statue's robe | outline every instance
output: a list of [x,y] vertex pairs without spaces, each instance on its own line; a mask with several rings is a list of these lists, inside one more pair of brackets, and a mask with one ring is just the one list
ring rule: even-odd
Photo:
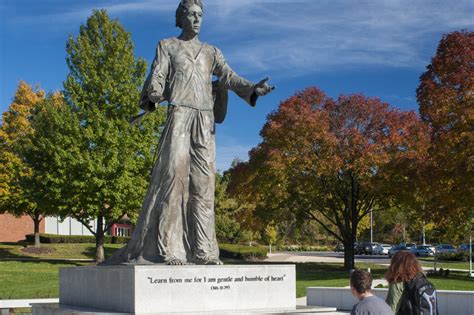
[[176,260],[200,264],[219,260],[219,251],[215,231],[214,194],[215,188],[215,137],[214,98],[212,92],[212,75],[217,77],[222,88],[232,90],[252,106],[256,104],[255,84],[237,75],[228,65],[219,49],[204,43],[193,43],[174,38],[159,41],[151,71],[144,85],[140,106],[148,111],[157,102],[167,100],[169,105],[166,123],[160,140],[157,157],[153,170],[149,187],[136,225],[132,237],[127,246],[115,253],[105,264],[131,263],[136,264],[159,263],[168,263]]

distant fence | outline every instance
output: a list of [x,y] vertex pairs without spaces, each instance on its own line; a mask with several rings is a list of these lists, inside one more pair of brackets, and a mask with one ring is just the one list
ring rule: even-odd
[[[356,298],[352,296],[350,288],[309,287],[307,289],[307,306],[330,306],[335,307],[339,310],[351,310],[354,304],[358,302]],[[457,315],[474,315],[474,291],[463,291],[437,290],[438,298],[438,304],[440,315],[456,314]],[[388,289],[373,289],[373,293],[383,299],[387,296]]]
[[59,299],[58,298],[54,298],[52,299],[27,299],[5,300],[0,300],[0,314],[3,315],[9,315],[9,313],[11,309],[20,308],[27,308],[31,307],[31,304],[46,303],[59,303]]

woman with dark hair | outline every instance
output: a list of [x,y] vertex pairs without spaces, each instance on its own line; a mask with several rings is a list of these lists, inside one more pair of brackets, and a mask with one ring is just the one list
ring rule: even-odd
[[395,314],[400,314],[399,312],[403,294],[405,289],[405,284],[413,280],[418,275],[422,273],[422,269],[415,255],[408,251],[399,251],[392,257],[390,266],[384,278],[389,282],[389,289],[386,300],[387,303]]
[[212,76],[217,76],[220,88],[233,91],[250,105],[255,106],[258,97],[269,93],[274,89],[266,83],[267,78],[255,84],[237,75],[229,66],[218,48],[200,41],[198,35],[200,31],[204,13],[201,0],[181,0],[176,12],[176,26],[181,29],[181,35],[159,41],[150,73],[144,85],[139,106],[147,112],[151,112],[165,100],[168,104],[168,114],[165,126],[161,136],[157,157],[151,177],[151,181],[132,237],[127,246],[115,253],[105,264],[148,264],[161,263],[171,265],[196,264],[217,265],[221,264],[215,230],[214,198],[215,184],[215,123],[218,118],[214,112],[215,98],[213,94]]

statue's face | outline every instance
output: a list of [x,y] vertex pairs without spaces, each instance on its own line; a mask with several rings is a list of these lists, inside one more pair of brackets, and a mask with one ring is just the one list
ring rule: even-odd
[[188,33],[191,32],[195,34],[199,34],[203,17],[203,13],[201,8],[197,5],[191,5],[187,10],[187,14],[183,17],[182,26],[183,31]]

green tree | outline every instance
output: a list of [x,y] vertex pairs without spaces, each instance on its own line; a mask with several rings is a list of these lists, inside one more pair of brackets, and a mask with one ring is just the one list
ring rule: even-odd
[[[47,204],[42,196],[48,190],[48,186],[41,180],[42,174],[25,162],[25,152],[30,149],[31,144],[30,139],[35,134],[31,122],[46,97],[44,91],[40,89],[35,89],[24,81],[20,81],[13,101],[7,111],[3,113],[2,122],[0,129],[0,212],[6,212],[18,216],[26,214],[32,218],[34,224],[35,246],[40,247],[39,231],[41,222],[47,213],[51,213],[53,209]],[[63,98],[58,94],[47,96],[50,101],[55,102]]]
[[240,230],[240,224],[235,218],[239,209],[239,205],[236,200],[228,196],[227,189],[229,178],[229,174],[227,173],[221,174],[216,172],[215,201],[216,223],[216,235],[219,242],[234,243],[238,241]]
[[276,227],[275,226],[274,222],[271,222],[271,223],[267,225],[264,232],[265,232],[265,237],[267,242],[268,242],[270,249],[270,253],[272,253],[272,245],[276,243],[278,239],[278,231]]
[[[216,218],[216,233],[219,242],[238,243],[251,243],[260,239],[261,235],[264,231],[265,226],[254,213],[255,208],[253,204],[242,202],[233,197],[229,191],[228,191],[231,173],[226,171],[222,174],[216,173],[215,204]],[[232,165],[236,165],[235,160]]]
[[[62,107],[45,106],[33,123],[36,131],[33,149],[29,155],[29,162],[48,169],[48,180],[55,189],[56,193],[49,196],[52,202],[62,209],[61,216],[72,216],[85,225],[96,238],[96,262],[104,261],[104,238],[106,231],[126,214],[132,219],[136,219],[148,184],[164,114],[163,108],[145,118],[140,126],[130,126],[129,119],[138,113],[138,100],[146,69],[146,62],[142,59],[136,59],[133,52],[134,47],[130,35],[117,20],[111,20],[105,10],[95,11],[88,19],[86,25],[81,25],[77,38],[70,36],[67,43],[67,62],[70,72],[64,84],[64,91],[67,105]],[[97,221],[95,227],[89,224],[93,220]]]

